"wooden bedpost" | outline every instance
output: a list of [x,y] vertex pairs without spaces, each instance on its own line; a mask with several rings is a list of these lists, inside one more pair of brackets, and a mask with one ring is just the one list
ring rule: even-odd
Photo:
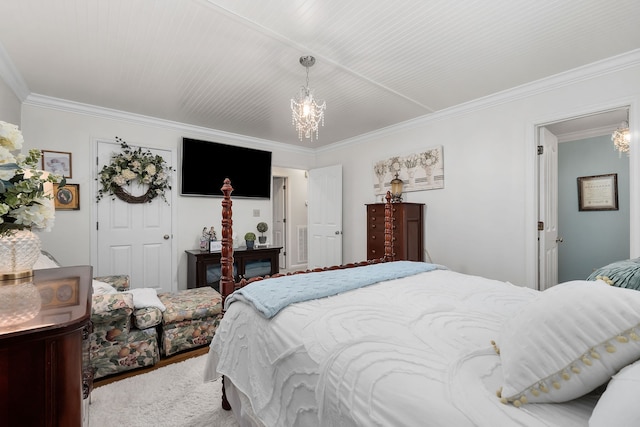
[[233,189],[228,178],[226,178],[221,189],[223,194],[222,207],[222,227],[221,268],[220,291],[222,298],[222,304],[224,308],[224,302],[227,296],[234,292],[235,282],[233,275],[233,235],[232,228],[233,224],[232,215],[232,207],[231,194]]
[[[234,291],[235,285],[235,281],[233,275],[233,235],[232,228],[233,224],[232,217],[232,207],[231,194],[233,189],[228,178],[226,178],[221,189],[223,194],[222,207],[222,229],[221,268],[220,291],[222,298],[222,306],[224,312],[224,304],[226,297]],[[225,383],[225,378],[223,375],[222,380],[222,401],[221,405],[224,410],[230,410],[231,408],[226,396]]]
[[384,261],[386,262],[394,260],[393,245],[393,220],[391,198],[391,194],[388,190],[386,194],[385,213],[385,227],[384,236],[385,240],[384,245]]

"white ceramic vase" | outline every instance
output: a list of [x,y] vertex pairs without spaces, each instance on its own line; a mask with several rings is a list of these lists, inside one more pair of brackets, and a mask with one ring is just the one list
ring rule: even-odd
[[22,279],[24,282],[14,281],[8,281],[12,284],[4,284],[0,281],[0,327],[4,327],[21,324],[30,320],[39,314],[41,307],[41,296],[37,287],[28,279]]
[[9,275],[30,271],[40,255],[41,244],[38,236],[30,230],[24,229],[11,232],[7,234],[0,236],[0,276]]
[[41,297],[37,288],[32,281],[32,268],[40,255],[41,244],[38,236],[30,230],[18,230],[0,236],[0,327],[5,327],[26,322],[34,318],[39,312],[41,308]]

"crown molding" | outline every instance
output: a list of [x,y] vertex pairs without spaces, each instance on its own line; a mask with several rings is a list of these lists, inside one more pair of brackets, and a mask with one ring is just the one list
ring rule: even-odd
[[617,127],[615,126],[604,126],[601,127],[584,130],[559,134],[556,135],[559,143],[566,142],[575,141],[590,138],[603,136],[608,135],[610,136]]
[[247,146],[309,155],[315,153],[314,149],[257,138],[179,122],[118,110],[36,94],[29,94],[23,104],[44,108],[101,118],[111,119],[139,125],[147,125],[176,131],[186,134],[241,144]]

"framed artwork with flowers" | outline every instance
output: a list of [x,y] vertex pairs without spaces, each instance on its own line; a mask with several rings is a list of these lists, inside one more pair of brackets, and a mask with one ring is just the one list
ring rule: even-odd
[[72,153],[66,152],[42,150],[41,166],[43,170],[66,178],[72,178]]
[[374,194],[377,196],[384,196],[387,191],[391,189],[391,180],[397,177],[403,181],[403,191],[406,192],[439,189],[444,188],[443,146],[434,146],[418,152],[400,156],[395,156],[375,162],[373,167],[374,175]]

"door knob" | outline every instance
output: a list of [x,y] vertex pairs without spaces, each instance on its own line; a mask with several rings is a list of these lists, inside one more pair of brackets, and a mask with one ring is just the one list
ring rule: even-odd
[[167,240],[171,237],[167,234],[166,234],[162,237],[166,240]]
[[556,243],[560,243],[563,242],[563,238],[562,237],[558,237],[557,239],[556,237]]

